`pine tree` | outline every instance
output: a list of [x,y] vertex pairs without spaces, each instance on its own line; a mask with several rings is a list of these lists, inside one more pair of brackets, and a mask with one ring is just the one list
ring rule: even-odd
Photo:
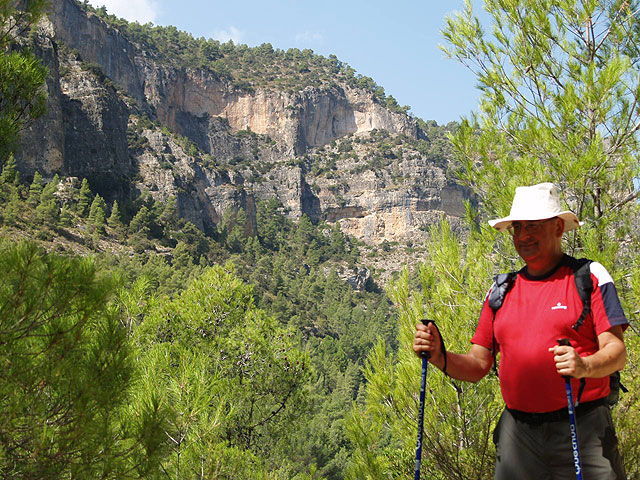
[[4,223],[11,225],[17,224],[23,212],[24,208],[24,202],[21,197],[18,189],[14,189],[9,195],[8,202],[4,205],[3,218]]
[[141,459],[147,457],[146,463],[157,462],[154,435],[153,428],[158,419],[153,407],[153,398],[138,405],[136,411],[130,411],[134,381],[135,360],[117,311],[108,304],[116,285],[112,277],[100,275],[91,260],[46,254],[33,244],[0,245],[0,264],[3,274],[3,287],[0,291],[0,331],[4,340],[0,343],[0,358],[3,368],[0,396],[3,400],[0,404],[0,478],[126,478],[133,468],[142,467]]
[[229,232],[226,241],[228,247],[232,252],[241,253],[244,249],[246,241],[246,233],[245,233],[247,222],[247,217],[245,212],[243,209],[239,209],[235,214],[236,215],[230,214],[226,221],[227,222],[226,227]]
[[28,199],[27,201],[29,206],[35,209],[39,205],[42,192],[43,192],[43,185],[44,181],[42,176],[37,170],[34,175],[33,180],[29,188]]
[[60,177],[56,174],[52,180],[44,186],[40,195],[39,203],[36,209],[36,219],[38,223],[46,225],[50,227],[55,227],[59,219],[60,209],[55,194],[57,192],[60,181]]
[[46,104],[46,91],[44,85],[48,72],[39,59],[31,52],[25,49],[11,48],[16,44],[16,40],[36,24],[44,12],[46,0],[34,0],[26,2],[17,2],[10,0],[0,0],[0,31],[4,32],[0,39],[0,140],[0,163],[4,164],[16,148],[21,130],[45,112]]
[[322,258],[322,251],[316,239],[312,239],[308,247],[305,258],[308,264],[312,267],[317,266],[320,262]]
[[95,232],[99,234],[105,233],[106,215],[105,211],[107,207],[106,203],[99,194],[95,196],[90,208],[88,219],[88,223],[91,229]]
[[346,250],[345,245],[345,237],[341,230],[340,224],[337,221],[331,229],[331,249],[333,255],[339,256],[343,256]]
[[[408,270],[403,270],[401,277],[389,287],[389,295],[399,311],[399,349],[396,361],[381,340],[370,353],[365,374],[367,380],[366,403],[372,409],[356,408],[349,418],[347,427],[351,440],[358,445],[347,478],[354,479],[363,474],[378,478],[398,471],[392,460],[394,456],[409,456],[415,449],[417,406],[415,393],[419,391],[420,363],[411,349],[415,326],[423,317],[435,320],[445,340],[447,349],[458,352],[466,350],[474,329],[479,309],[491,281],[492,259],[485,253],[493,247],[493,236],[488,227],[481,232],[473,231],[464,240],[453,234],[448,223],[444,222],[429,231],[429,251],[424,264],[419,265],[418,275],[422,288],[418,291],[411,291]],[[425,411],[423,445],[424,452],[438,452],[438,455],[425,455],[423,462],[424,471],[436,472],[445,479],[466,478],[493,479],[494,450],[489,436],[503,406],[496,377],[490,376],[475,384],[450,381],[435,369],[429,369],[429,408]],[[370,443],[376,436],[388,440],[375,446]],[[385,423],[385,418],[390,419],[390,430]]]
[[146,206],[142,206],[136,215],[134,216],[129,225],[129,232],[134,235],[137,235],[143,238],[148,238],[151,232],[151,214],[149,210]]
[[179,241],[176,246],[173,250],[172,255],[172,264],[176,269],[191,270],[194,264],[194,260],[191,252],[189,248],[183,241]]
[[0,175],[0,197],[3,221],[7,223],[11,223],[15,220],[17,211],[12,206],[8,205],[12,198],[15,198],[18,193],[19,177],[19,173],[17,170],[17,163],[12,153],[3,166],[2,172]]
[[9,156],[2,169],[2,172],[0,176],[0,183],[7,188],[11,186],[19,185],[19,173],[17,169],[17,162],[13,154],[9,155]]
[[171,237],[172,233],[179,228],[180,217],[179,217],[177,205],[177,200],[175,196],[171,196],[167,201],[162,212],[158,218],[158,223],[162,226],[164,231],[163,236],[167,238]]
[[258,235],[263,244],[270,249],[278,249],[283,242],[283,236],[286,230],[285,225],[286,222],[284,217],[280,212],[281,204],[276,197],[272,197],[266,202],[262,201],[258,203],[257,214],[257,219]]
[[564,192],[568,205],[580,218],[589,220],[585,227],[577,230],[569,252],[592,257],[609,265],[617,265],[616,252],[607,240],[609,229],[627,229],[629,216],[623,213],[633,207],[640,194],[632,182],[640,173],[638,160],[640,113],[635,106],[640,100],[640,72],[634,65],[640,55],[640,33],[636,2],[616,1],[511,1],[487,4],[488,14],[494,21],[493,36],[486,35],[479,28],[470,6],[455,18],[450,18],[444,33],[451,46],[446,49],[448,54],[460,60],[476,73],[483,92],[479,112],[464,122],[453,140],[454,152],[460,164],[461,180],[483,199],[483,213],[499,217],[507,214],[515,186],[553,180]]
[[109,227],[115,231],[117,235],[121,235],[124,230],[124,225],[122,221],[122,218],[119,207],[117,200],[116,202],[115,200],[111,210],[111,213],[107,221]]
[[57,174],[55,174],[51,181],[46,184],[43,189],[40,200],[41,202],[50,200],[50,199],[54,198],[59,186],[60,182],[60,176]]
[[142,379],[141,383],[152,382],[160,387],[156,392],[170,409],[171,416],[164,426],[171,452],[162,460],[162,469],[174,478],[182,478],[190,471],[202,472],[202,478],[265,478],[268,464],[281,462],[280,452],[296,429],[300,415],[306,407],[309,376],[307,356],[297,349],[295,339],[273,319],[255,307],[252,287],[235,277],[231,269],[217,266],[203,270],[175,300],[154,303],[132,334],[143,346],[140,360],[146,367],[149,378]]
[[80,217],[86,217],[89,212],[89,208],[92,201],[92,193],[89,186],[87,178],[83,178],[76,205],[76,211]]
[[71,227],[73,224],[74,218],[72,210],[66,205],[63,205],[60,209],[59,219],[62,226],[67,227]]
[[295,247],[300,255],[304,255],[305,254],[312,239],[314,230],[311,221],[307,215],[303,214],[298,221],[295,232],[293,240]]

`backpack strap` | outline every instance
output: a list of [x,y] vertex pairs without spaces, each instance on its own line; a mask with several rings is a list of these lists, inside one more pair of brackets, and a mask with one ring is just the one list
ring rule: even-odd
[[587,315],[591,314],[591,298],[594,288],[591,276],[590,265],[593,261],[586,259],[576,259],[572,257],[566,257],[569,265],[573,269],[575,285],[583,306],[581,314],[572,327],[576,331],[581,327]]
[[488,303],[494,314],[494,317],[498,309],[501,308],[507,293],[511,288],[515,282],[517,272],[500,273],[494,277],[494,282],[491,288],[489,295]]
[[[587,315],[591,314],[591,298],[594,288],[593,281],[591,277],[590,265],[592,261],[584,258],[578,259],[568,257],[569,263],[574,271],[574,278],[577,290],[583,304],[583,309],[581,315],[572,327],[576,331],[579,329]],[[620,391],[625,393],[629,390],[620,382],[620,372],[618,371],[610,375],[610,393],[607,399],[610,406],[616,404],[619,398]],[[581,383],[577,399],[579,403],[585,380],[581,379]]]
[[493,331],[497,310],[501,308],[507,293],[513,287],[518,272],[512,272],[498,274],[494,278],[494,282],[489,293],[488,304],[492,310],[492,345],[493,369],[496,376],[498,376],[497,363],[497,345]]
[[[591,298],[593,291],[593,282],[591,276],[590,265],[593,261],[583,258],[579,259],[569,256],[565,256],[566,263],[570,266],[573,271],[574,283],[582,304],[582,310],[580,315],[572,327],[576,332],[581,327],[585,319],[591,312]],[[580,403],[582,395],[586,385],[586,379],[581,377],[576,400],[576,406]]]

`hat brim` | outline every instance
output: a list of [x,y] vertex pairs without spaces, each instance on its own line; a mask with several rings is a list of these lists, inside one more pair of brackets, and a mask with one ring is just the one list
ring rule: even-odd
[[583,224],[573,212],[569,211],[564,211],[557,214],[542,218],[538,217],[534,218],[522,218],[521,216],[515,217],[508,216],[503,218],[491,220],[488,221],[489,225],[499,231],[504,231],[511,225],[513,221],[530,221],[545,220],[551,218],[558,217],[564,219],[564,232],[572,231],[583,225]]

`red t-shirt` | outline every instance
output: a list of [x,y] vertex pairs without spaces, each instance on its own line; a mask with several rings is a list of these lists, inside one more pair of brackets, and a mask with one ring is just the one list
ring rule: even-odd
[[[557,344],[557,339],[568,338],[580,356],[589,356],[598,350],[597,336],[616,325],[629,326],[622,310],[612,278],[603,266],[595,261],[590,266],[594,290],[591,297],[592,311],[577,332],[572,327],[582,312],[582,303],[576,288],[572,268],[563,261],[554,271],[543,277],[534,278],[520,271],[512,288],[507,294],[494,320],[492,310],[485,299],[476,331],[471,341],[492,350],[494,330],[497,350],[500,354],[499,375],[502,394],[507,407],[521,411],[541,413],[557,410],[566,407],[567,401],[563,378],[557,373],[552,353],[547,350]],[[609,377],[587,380],[580,402],[587,402],[605,397],[609,392]],[[573,379],[572,384],[575,397],[578,391],[580,380]]]

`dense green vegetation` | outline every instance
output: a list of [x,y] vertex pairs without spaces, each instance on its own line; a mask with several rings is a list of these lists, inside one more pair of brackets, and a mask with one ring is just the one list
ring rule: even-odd
[[269,42],[253,48],[243,44],[235,45],[231,40],[225,43],[211,39],[195,38],[190,34],[171,26],[166,27],[127,21],[108,13],[105,7],[95,8],[86,2],[76,1],[81,7],[99,16],[148,53],[161,62],[183,68],[200,68],[210,70],[221,78],[231,81],[235,87],[248,90],[259,88],[264,88],[295,93],[309,86],[329,88],[341,83],[371,92],[383,104],[391,110],[400,113],[407,113],[411,107],[400,106],[394,97],[386,94],[384,88],[376,84],[373,79],[356,73],[354,69],[331,54],[328,58],[316,54],[310,49],[300,50],[294,47],[287,50],[274,49]]
[[126,413],[135,376],[135,358],[117,312],[108,302],[116,287],[112,277],[98,274],[94,264],[89,260],[46,255],[33,245],[14,245],[4,241],[0,251],[0,263],[4,271],[0,299],[2,340],[0,344],[0,361],[3,367],[0,393],[3,422],[0,428],[0,475],[4,478],[59,478],[66,476],[82,478],[128,478],[125,472],[131,468],[147,470],[148,455],[161,437],[143,438],[154,433],[154,412],[138,411],[143,417],[137,421]]
[[[248,232],[245,212],[227,212],[214,236],[208,236],[178,217],[174,198],[162,205],[146,197],[131,205],[107,205],[102,198],[92,193],[87,182],[55,177],[46,183],[37,172],[31,182],[21,184],[14,161],[7,162],[0,176],[2,236],[32,238],[64,257],[32,253],[43,263],[81,254],[118,281],[119,293],[100,308],[115,304],[122,314],[114,318],[127,332],[124,348],[132,349],[138,361],[126,366],[139,381],[131,390],[140,411],[155,415],[152,427],[164,432],[155,438],[158,457],[147,460],[167,469],[187,468],[187,456],[193,462],[222,455],[226,459],[205,468],[251,472],[236,478],[248,478],[257,472],[270,472],[278,478],[291,478],[313,466],[324,478],[341,478],[351,449],[342,426],[344,416],[361,391],[363,376],[360,368],[367,352],[380,337],[393,349],[395,336],[389,301],[371,282],[366,291],[356,291],[342,278],[351,275],[360,258],[358,245],[341,233],[339,226],[314,225],[304,215],[297,223],[287,219],[276,199],[258,204],[256,232]],[[177,383],[181,377],[186,382],[205,383],[206,391],[190,391],[184,407],[208,411],[183,425],[175,416]],[[174,443],[176,430],[188,430],[182,443]],[[198,432],[208,431],[210,445],[201,445]],[[248,366],[240,371],[234,366],[246,361]],[[208,410],[206,400],[217,409]],[[273,421],[264,421],[275,411]],[[135,389],[144,385],[143,394]]]

